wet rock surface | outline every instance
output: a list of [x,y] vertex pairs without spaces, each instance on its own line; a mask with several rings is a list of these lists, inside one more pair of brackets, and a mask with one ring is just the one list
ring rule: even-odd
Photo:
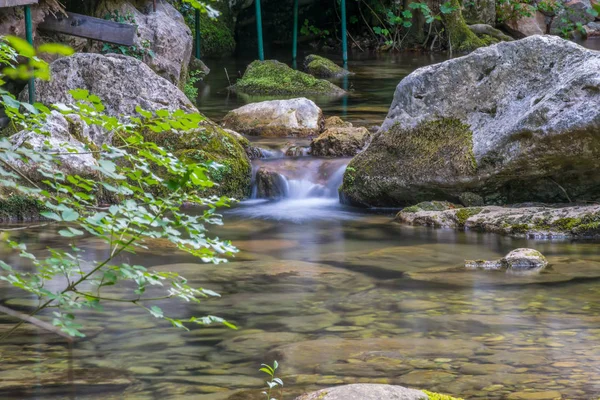
[[396,221],[403,223],[441,228],[464,229],[543,239],[579,237],[580,238],[592,238],[600,236],[600,205],[582,206],[546,207],[542,206],[532,207],[499,207],[495,206],[481,207],[459,208],[448,206],[446,210],[425,210],[418,206],[406,208],[397,214]]

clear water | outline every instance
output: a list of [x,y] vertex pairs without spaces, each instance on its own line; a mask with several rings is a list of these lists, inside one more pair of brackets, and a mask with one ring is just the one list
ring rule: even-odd
[[[393,222],[393,210],[362,211],[340,206],[333,190],[313,191],[316,185],[330,189],[338,186],[346,160],[327,160],[308,157],[285,158],[282,150],[290,140],[258,140],[261,147],[272,149],[272,158],[256,162],[255,167],[267,166],[283,173],[291,186],[286,199],[275,201],[253,198],[226,212],[224,225],[213,232],[232,241],[242,250],[230,264],[215,266],[202,264],[162,242],[153,242],[148,250],[124,257],[127,262],[183,273],[195,285],[219,291],[223,297],[198,304],[170,302],[159,305],[168,313],[182,318],[210,314],[224,317],[240,326],[238,332],[220,327],[194,328],[189,332],[177,331],[126,302],[108,306],[104,312],[82,314],[89,336],[70,347],[55,335],[27,326],[0,346],[0,398],[7,399],[248,400],[260,399],[264,382],[258,370],[261,363],[279,360],[285,385],[284,399],[288,400],[305,391],[346,383],[365,382],[398,384],[459,395],[467,399],[597,399],[600,395],[600,248],[597,242],[535,241],[484,234],[402,226]],[[356,61],[351,68],[358,74],[348,82],[356,89],[349,98],[318,103],[329,115],[343,115],[359,125],[377,125],[383,120],[398,80],[414,68],[435,61],[424,55],[383,56]],[[487,271],[465,271],[461,267],[465,259],[495,259],[518,247],[535,247],[547,256],[551,266],[538,276],[517,276]],[[210,64],[214,71],[202,91],[201,109],[215,120],[247,100],[222,92],[228,83],[223,69]],[[64,246],[64,240],[50,227],[14,232],[11,237],[27,241],[31,250],[42,253],[47,246]],[[25,312],[34,304],[19,292],[0,284],[2,304]],[[78,242],[92,260],[106,257],[106,249],[93,237]],[[245,65],[244,60],[224,60],[230,74]],[[0,259],[18,266],[18,259],[2,246]],[[8,329],[15,320],[0,315],[0,332]],[[108,289],[105,296],[118,296],[117,289]]]

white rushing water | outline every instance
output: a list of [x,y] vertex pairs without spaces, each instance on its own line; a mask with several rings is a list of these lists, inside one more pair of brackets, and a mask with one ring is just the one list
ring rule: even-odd
[[[350,159],[326,159],[311,157],[280,157],[281,152],[276,151],[269,154],[276,156],[272,158],[265,158],[253,161],[253,186],[251,199],[241,203],[233,212],[250,218],[284,220],[295,222],[313,219],[333,219],[348,218],[352,216],[340,205],[338,191],[342,183],[344,173]],[[261,198],[257,183],[256,174],[262,167],[274,175],[273,180],[276,194],[269,198]]]

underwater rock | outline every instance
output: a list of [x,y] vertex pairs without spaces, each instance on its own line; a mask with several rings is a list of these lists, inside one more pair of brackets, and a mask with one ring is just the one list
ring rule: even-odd
[[305,58],[304,65],[306,72],[316,77],[323,78],[340,78],[351,74],[351,72],[346,69],[339,66],[332,61],[324,57],[316,55],[310,55]]
[[[105,18],[115,16],[130,16],[137,28],[137,33],[134,37],[134,46],[142,52],[151,53],[141,58],[155,72],[175,85],[183,84],[187,78],[188,68],[191,59],[193,47],[193,40],[191,31],[180,12],[167,1],[156,2],[156,11],[153,10],[153,0],[104,0],[98,5],[95,15],[100,18]],[[114,52],[118,51],[119,47],[115,46]],[[99,43],[98,52],[103,44]]]
[[504,234],[512,236],[543,239],[562,238],[592,238],[600,236],[600,206],[596,205],[588,206],[540,207],[502,207],[494,206],[461,208],[442,211],[422,211],[418,208],[408,207],[399,212],[396,217],[396,221],[412,225],[417,225],[458,229],[463,229]]
[[600,166],[600,138],[597,134],[600,124],[600,53],[586,49],[574,43],[552,36],[533,36],[524,39],[481,48],[466,56],[418,69],[402,80],[398,86],[387,118],[367,149],[354,158],[347,169],[341,191],[344,203],[365,206],[404,206],[433,199],[457,202],[461,193],[470,192],[481,195],[487,204],[508,204],[529,201],[551,202],[588,201],[600,198],[600,176],[596,172]]
[[353,384],[324,389],[311,393],[305,394],[296,398],[296,400],[347,400],[351,399],[372,400],[390,399],[403,400],[428,400],[429,398],[424,392],[399,386],[379,384]]
[[298,71],[294,70],[285,64],[274,60],[268,60],[266,61],[255,61],[248,66],[242,78],[237,81],[230,89],[234,91],[250,95],[316,95],[339,96],[346,94],[346,91],[326,80],[316,78],[311,75]]
[[270,137],[280,137],[297,136],[304,137],[318,134],[321,130],[323,123],[323,115],[321,109],[311,100],[304,98],[299,98],[288,100],[276,100],[252,103],[231,111],[224,117],[223,126],[245,134]]
[[328,157],[347,157],[354,156],[364,149],[368,142],[371,136],[370,132],[364,127],[332,127],[326,130],[311,142],[311,153],[313,156]]

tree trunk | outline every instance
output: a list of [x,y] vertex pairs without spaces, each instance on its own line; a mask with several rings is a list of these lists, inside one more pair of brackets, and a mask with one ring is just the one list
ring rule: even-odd
[[442,14],[442,18],[448,39],[450,50],[453,51],[464,52],[471,51],[477,48],[485,46],[485,43],[470,30],[463,17],[461,9],[461,4],[459,0],[451,0],[450,3],[455,9],[452,13],[446,14]]

